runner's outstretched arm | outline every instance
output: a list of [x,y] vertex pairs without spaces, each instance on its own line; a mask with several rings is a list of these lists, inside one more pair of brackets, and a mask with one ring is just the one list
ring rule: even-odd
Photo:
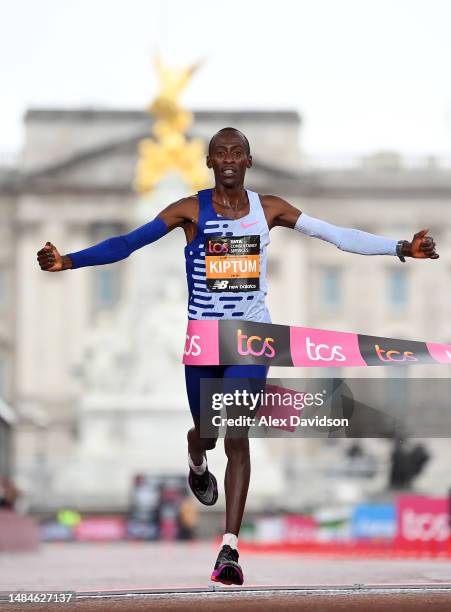
[[405,257],[438,259],[439,255],[435,251],[435,243],[433,238],[427,235],[428,229],[421,230],[414,235],[412,241],[391,239],[386,237],[373,234],[356,229],[336,226],[303,213],[282,199],[274,196],[263,196],[270,218],[270,227],[280,226],[292,228],[306,235],[318,238],[336,245],[340,250],[365,255],[389,255],[398,256],[403,262]]
[[196,198],[190,197],[181,200],[170,205],[162,211],[151,221],[137,228],[126,234],[109,238],[95,245],[79,251],[61,255],[51,242],[47,242],[43,249],[37,252],[39,265],[43,271],[55,272],[67,269],[75,269],[88,266],[104,265],[125,259],[134,251],[156,241],[176,227],[180,227],[189,220],[193,221],[193,203],[197,202]]
[[72,262],[72,269],[89,266],[102,265],[119,261],[125,259],[134,251],[157,240],[166,234],[168,230],[166,223],[160,217],[156,217],[153,220],[135,229],[127,234],[111,237],[95,245],[79,251],[67,254],[66,257],[70,258]]

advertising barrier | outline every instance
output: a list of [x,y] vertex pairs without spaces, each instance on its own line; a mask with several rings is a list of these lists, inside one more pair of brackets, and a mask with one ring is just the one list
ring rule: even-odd
[[122,517],[110,516],[96,516],[98,517],[83,518],[74,529],[75,540],[80,541],[115,541],[125,539],[126,535],[126,528],[125,521]]
[[396,512],[394,504],[360,504],[355,507],[354,512],[352,517],[351,530],[352,537],[357,540],[361,539],[370,541],[385,540],[391,540],[395,537],[397,528],[396,519]]
[[185,365],[219,365],[252,364],[298,367],[349,367],[384,366],[444,363],[451,363],[451,345],[419,341],[414,341],[311,328],[245,321],[222,320],[188,320],[183,359]]
[[397,543],[404,546],[416,546],[439,545],[444,548],[448,541],[450,533],[449,526],[449,500],[444,497],[437,498],[414,495],[403,495],[398,497],[396,506],[397,508]]
[[351,514],[351,528],[345,538],[342,522],[328,523],[329,538],[324,539],[322,532],[324,525],[317,517],[292,514],[288,514],[257,519],[254,539],[241,540],[241,548],[250,552],[311,553],[339,558],[346,557],[375,557],[408,558],[412,557],[443,558],[451,558],[451,542],[449,524],[449,499],[444,497],[432,497],[417,495],[399,495],[394,504],[357,504]]

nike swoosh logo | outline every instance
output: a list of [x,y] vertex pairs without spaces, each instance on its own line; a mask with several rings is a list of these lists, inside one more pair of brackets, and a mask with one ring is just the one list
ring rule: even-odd
[[241,222],[241,226],[243,229],[247,229],[252,226],[258,223],[258,221],[255,221],[251,223],[247,223]]

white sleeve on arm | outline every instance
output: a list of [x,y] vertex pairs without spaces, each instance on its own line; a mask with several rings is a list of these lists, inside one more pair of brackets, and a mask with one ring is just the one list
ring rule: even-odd
[[391,255],[396,256],[396,247],[398,240],[392,239],[355,229],[339,227],[309,216],[302,212],[294,227],[295,230],[312,237],[316,237],[336,245],[340,250],[365,255]]

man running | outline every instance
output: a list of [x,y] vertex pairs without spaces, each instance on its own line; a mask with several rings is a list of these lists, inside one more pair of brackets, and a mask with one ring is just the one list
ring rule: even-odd
[[[197,320],[232,319],[271,323],[271,319],[265,304],[267,247],[269,243],[269,230],[280,225],[335,244],[340,250],[367,255],[397,255],[403,262],[405,257],[438,259],[434,241],[426,229],[417,232],[411,241],[391,239],[352,229],[335,226],[307,215],[277,196],[258,194],[244,188],[245,173],[252,165],[249,142],[238,129],[227,127],[216,133],[210,141],[206,164],[214,171],[215,187],[170,204],[151,221],[127,234],[113,237],[86,249],[62,256],[50,241],[36,254],[41,270],[52,272],[110,263],[124,259],[134,251],[157,240],[177,227],[183,228],[186,238],[185,256],[188,287],[188,318]],[[200,379],[205,378],[244,379],[243,384],[260,386],[267,376],[267,367],[259,365],[201,366],[185,366],[188,399],[194,423],[188,434],[189,485],[196,498],[205,505],[213,505],[218,498],[217,481],[207,466],[206,451],[215,448],[216,439],[200,437]],[[236,438],[226,436],[224,442],[227,464],[225,475],[226,523],[222,544],[211,579],[226,584],[243,584],[243,575],[238,559],[237,543],[248,490],[250,475],[249,442],[247,436]],[[233,259],[235,267],[232,273],[225,272],[215,256],[228,243],[221,238],[237,237],[238,253],[247,253]]]

